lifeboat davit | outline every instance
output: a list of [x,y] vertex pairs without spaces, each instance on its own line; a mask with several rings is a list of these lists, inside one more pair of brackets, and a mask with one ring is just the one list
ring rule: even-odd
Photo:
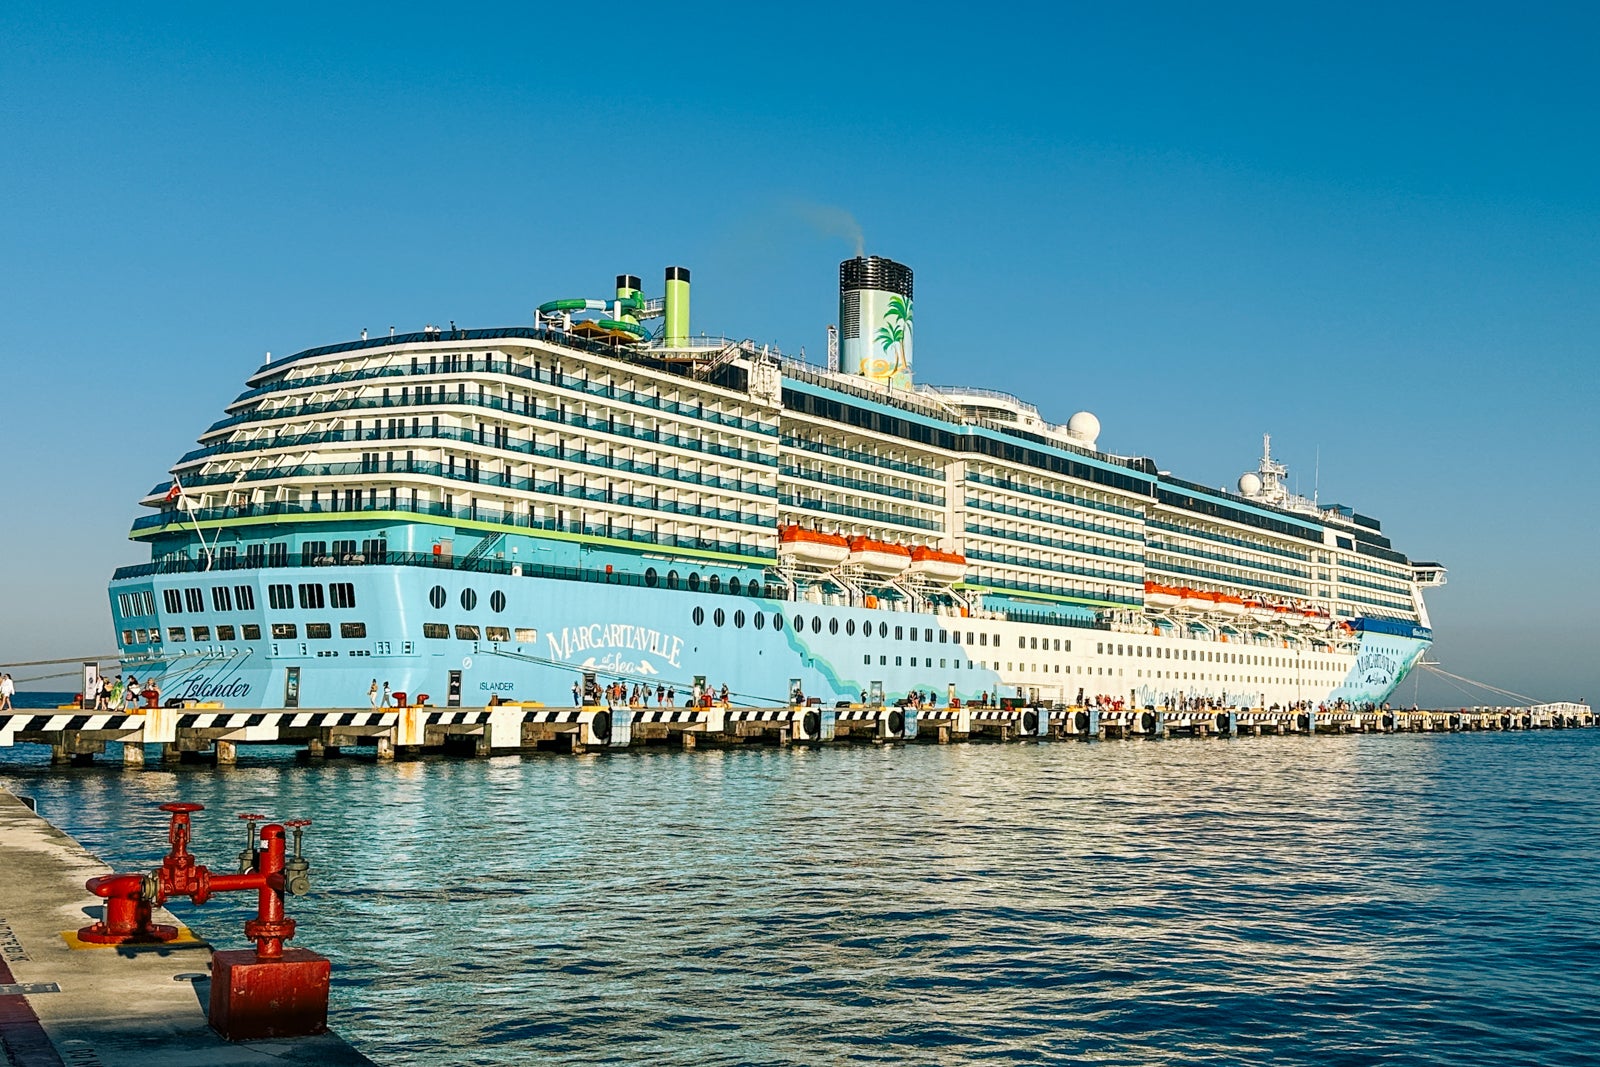
[[909,548],[864,537],[856,537],[848,540],[849,561],[870,573],[885,575],[898,574],[905,571],[911,563],[912,553]]
[[1144,602],[1147,606],[1157,608],[1168,608],[1175,607],[1181,600],[1180,590],[1153,582],[1147,580],[1144,584]]
[[912,548],[908,573],[920,574],[936,581],[954,583],[962,580],[965,576],[967,564],[965,557],[959,554],[926,547]]
[[779,550],[781,554],[797,561],[817,565],[834,566],[846,560],[850,554],[849,542],[845,537],[791,525],[779,528]]

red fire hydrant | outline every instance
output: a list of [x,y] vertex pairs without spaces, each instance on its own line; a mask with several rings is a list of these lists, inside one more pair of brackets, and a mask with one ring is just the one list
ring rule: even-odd
[[[203,905],[214,893],[247,890],[257,891],[257,916],[245,923],[245,935],[257,942],[255,950],[213,951],[209,1022],[225,1038],[236,1041],[309,1035],[325,1031],[331,965],[325,957],[303,949],[285,949],[284,942],[294,937],[295,922],[284,915],[283,894],[301,895],[309,891],[309,864],[301,855],[301,833],[310,820],[296,819],[255,828],[266,817],[244,813],[248,837],[238,873],[216,873],[196,862],[188,847],[191,839],[190,814],[204,809],[196,803],[167,803],[160,807],[171,815],[168,836],[171,847],[160,866],[148,874],[117,874],[89,879],[85,887],[106,900],[103,920],[78,931],[80,941],[112,945],[167,942],[177,937],[177,928],[151,922],[152,907],[183,896]],[[293,858],[286,857],[286,825],[295,835]]]

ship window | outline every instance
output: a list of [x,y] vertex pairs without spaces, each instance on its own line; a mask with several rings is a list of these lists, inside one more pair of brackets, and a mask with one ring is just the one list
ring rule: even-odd
[[903,640],[903,627],[897,625],[894,630],[894,634],[895,640]]
[[801,616],[795,615],[792,620],[793,628],[796,632],[803,632],[804,628],[804,620]]
[[772,618],[772,625],[775,631],[781,631],[784,627],[784,618],[779,612],[775,612]]
[[184,589],[186,609],[191,612],[204,612],[204,601],[202,591],[198,588]]
[[688,581],[688,586],[691,591],[698,591],[700,584],[700,577],[698,572],[691,572]]
[[1019,636],[1019,649],[1026,649],[1027,645],[1027,638],[1024,636]]
[[[332,543],[333,556],[336,561],[342,564],[356,562],[352,559],[356,554],[356,540],[351,539],[347,540],[337,540]],[[372,453],[375,462],[376,453]]]
[[820,633],[822,628],[822,621],[819,615],[811,620],[811,629],[813,633]]
[[717,608],[713,614],[713,622],[715,626],[719,627],[723,626],[726,620],[725,611],[721,608]]
[[753,614],[752,621],[755,628],[759,630],[764,628],[764,614],[758,611]]
[[720,592],[721,586],[721,580],[719,575],[712,574],[709,578],[708,584],[710,592],[715,593]]
[[216,627],[217,639],[220,641],[231,641],[236,640],[236,629],[234,625],[224,624],[220,624]]
[[503,612],[506,606],[506,598],[504,592],[496,589],[490,596],[490,606],[491,610],[497,613]]
[[445,589],[441,586],[436,585],[432,587],[429,593],[429,603],[436,609],[443,609],[447,596]]
[[846,632],[847,636],[854,636],[856,629],[856,625],[854,620],[846,620]]
[[516,640],[519,644],[532,644],[537,642],[538,631],[533,628],[517,628],[515,632]]
[[993,634],[993,645],[998,648],[1000,644],[999,634]]
[[703,608],[698,606],[693,609],[692,617],[693,625],[700,626],[704,624],[705,613]]
[[658,584],[659,579],[657,570],[653,567],[648,567],[645,573],[645,583],[648,587],[655,588]]
[[460,603],[463,609],[470,611],[476,607],[477,597],[475,591],[468,589],[464,589],[460,596]]
[[152,631],[141,628],[136,631],[136,643],[141,645],[148,643],[152,640],[159,640],[159,634],[152,638]]
[[879,660],[880,667],[881,666],[887,665],[887,657],[883,655],[880,655]]
[[133,630],[122,630],[122,645],[131,645],[135,643]]
[[1038,650],[1038,640],[1036,637],[1030,639],[1030,650]]
[[340,622],[340,632],[341,638],[350,639],[357,639],[366,637],[366,627],[364,622]]
[[939,643],[948,643],[949,637],[949,633],[942,630],[939,633]]
[[329,583],[328,590],[332,607],[349,609],[356,607],[356,598],[353,583]]
[[980,632],[979,637],[979,644],[986,646],[988,643],[987,639],[988,635]]
[[261,627],[257,624],[245,624],[242,628],[243,638],[246,640],[259,640],[261,637]]
[[909,639],[914,642],[918,640],[918,629],[912,626],[909,631]]
[[423,637],[430,639],[444,639],[449,636],[447,625],[442,623],[423,623],[422,628]]
[[228,587],[220,586],[212,588],[212,597],[214,610],[218,612],[232,611],[231,592]]
[[166,612],[170,614],[182,613],[183,609],[181,593],[176,589],[168,589],[163,591],[163,601]]
[[182,627],[168,627],[168,641],[181,642],[185,640],[185,629]]
[[298,639],[298,629],[296,623],[276,623],[271,626],[271,635],[273,639],[283,640]]
[[839,622],[837,618],[834,618],[829,620],[829,632],[836,635],[839,631]]
[[509,628],[501,626],[485,626],[485,634],[488,640],[492,642],[510,642],[510,633]]
[[325,541],[307,541],[302,543],[301,556],[302,565],[310,565],[327,561],[327,547]]
[[903,658],[900,656],[895,656],[895,666],[903,666]]
[[741,594],[742,588],[740,579],[736,577],[729,579],[728,587],[729,593],[736,596]]
[[320,609],[324,607],[325,600],[323,588],[320,584],[312,583],[300,583],[298,587],[299,595],[299,604],[302,609]]
[[871,657],[869,653],[868,655],[864,655],[863,660],[864,665],[870,665],[871,661]]
[[293,608],[293,586],[286,584],[273,584],[268,587],[270,607],[275,610],[288,610]]
[[679,576],[677,570],[669,570],[667,577],[667,585],[669,589],[677,589],[679,586]]
[[249,586],[239,586],[234,588],[234,598],[239,611],[250,611],[255,609],[254,590]]
[[268,565],[274,567],[286,566],[288,559],[288,543],[272,543],[268,545]]
[[307,639],[317,640],[324,639],[331,639],[332,628],[330,623],[320,623],[308,622],[306,625],[306,635]]
[[456,624],[454,628],[456,638],[460,640],[478,640],[480,636],[479,628],[475,625],[465,624]]

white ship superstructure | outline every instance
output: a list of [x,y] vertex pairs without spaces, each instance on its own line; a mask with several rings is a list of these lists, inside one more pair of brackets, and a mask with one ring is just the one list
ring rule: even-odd
[[246,707],[345,702],[376,673],[398,690],[467,705],[494,696],[561,702],[573,684],[728,685],[738,703],[766,703],[800,691],[831,701],[925,692],[953,698],[1260,706],[1385,700],[1431,638],[1421,589],[1443,582],[1444,570],[1396,552],[1372,518],[1290,495],[1271,450],[1229,493],[1165,475],[1152,460],[1098,451],[1099,422],[1086,411],[1054,425],[1023,399],[978,388],[933,388],[911,380],[912,272],[874,256],[841,265],[842,369],[796,362],[765,346],[688,334],[688,270],[669,268],[664,300],[645,300],[637,277],[619,276],[616,298],[549,301],[530,327],[437,330],[330,345],[269,362],[146,499],[132,536],[151,542],[152,562],[119,571],[111,590],[128,672],[160,672],[174,690]]

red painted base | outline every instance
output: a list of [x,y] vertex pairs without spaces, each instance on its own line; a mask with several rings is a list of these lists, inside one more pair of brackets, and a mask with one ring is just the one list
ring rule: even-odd
[[305,949],[286,948],[280,960],[261,961],[253,950],[218,951],[213,953],[209,1013],[210,1026],[229,1041],[238,1041],[305,1036],[324,1032],[327,1028],[327,1012],[331,964],[328,959]]

